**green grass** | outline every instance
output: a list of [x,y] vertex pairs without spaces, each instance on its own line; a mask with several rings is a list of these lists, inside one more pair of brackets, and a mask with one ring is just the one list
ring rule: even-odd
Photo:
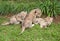
[[[39,25],[35,25],[34,27],[30,29],[26,29],[22,35],[19,35],[19,34],[21,31],[21,27],[20,26],[22,25],[18,24],[20,25],[12,25],[2,26],[0,25],[0,41],[60,41],[60,24],[55,24],[53,23],[50,27],[46,28],[40,28]],[[0,24],[3,22],[7,20],[8,20],[8,19],[1,17],[0,18]]]
[[26,1],[22,0],[18,1],[19,0],[14,1],[10,0],[12,1],[7,0],[5,1],[0,1],[0,15],[5,15],[12,14],[16,14],[22,11],[24,11],[31,12],[29,11],[36,8],[40,8],[42,11],[43,16],[44,15],[51,16],[55,16],[60,14],[60,1],[56,0],[36,0],[38,1],[34,0],[24,0]]

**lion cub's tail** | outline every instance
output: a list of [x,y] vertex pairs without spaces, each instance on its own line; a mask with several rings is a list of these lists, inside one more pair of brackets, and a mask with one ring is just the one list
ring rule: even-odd
[[5,22],[7,23],[3,23],[0,25],[9,25],[11,23],[9,22]]
[[25,28],[26,27],[22,27],[22,31],[18,34],[22,34],[24,32]]

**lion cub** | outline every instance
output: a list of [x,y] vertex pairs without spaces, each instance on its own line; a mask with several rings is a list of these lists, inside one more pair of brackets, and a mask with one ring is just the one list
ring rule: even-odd
[[24,32],[25,28],[30,28],[34,25],[32,25],[34,18],[39,17],[41,17],[42,14],[40,9],[36,8],[38,9],[35,9],[31,10],[27,16],[25,18],[22,24],[22,30],[20,34]]
[[27,12],[26,11],[22,11],[22,12],[17,14],[17,15],[12,16],[8,22],[2,24],[0,25],[4,25],[15,24],[20,24],[18,23],[23,22],[24,19],[27,14]]
[[35,24],[39,24],[41,28],[45,27],[45,28],[50,25],[51,25],[52,21],[53,23],[53,18],[51,17],[45,17],[47,18],[42,19],[44,18],[37,18],[32,22]]

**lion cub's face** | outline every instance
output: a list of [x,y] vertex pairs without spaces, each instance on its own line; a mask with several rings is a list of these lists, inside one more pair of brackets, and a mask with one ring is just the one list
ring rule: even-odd
[[37,8],[36,10],[35,8],[36,17],[39,17],[37,18],[41,17],[42,13],[41,9]]
[[19,21],[23,21],[27,14],[27,12],[26,11],[22,11],[22,12],[16,15],[16,19]]
[[53,21],[53,17],[46,17],[45,19],[47,22],[49,26]]

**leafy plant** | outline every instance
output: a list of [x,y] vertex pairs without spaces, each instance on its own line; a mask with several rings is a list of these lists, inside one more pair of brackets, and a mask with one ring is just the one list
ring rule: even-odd
[[58,15],[59,11],[58,13],[58,9],[60,12],[59,7],[59,5],[57,3],[59,2],[57,0],[51,1],[49,0],[45,1],[47,0],[43,1],[42,8],[43,14],[50,16],[54,16],[54,18],[57,14]]
[[[30,0],[30,1],[28,1],[26,0],[26,1],[23,1],[23,0],[20,1],[18,2],[18,1],[0,1],[0,15],[6,15],[6,14],[15,14],[21,12],[21,11],[28,11],[29,12],[31,10],[35,8],[40,8],[42,10],[42,12],[44,15],[47,15],[47,16],[56,16],[56,15],[59,15],[60,12],[60,2],[57,1],[57,0],[43,0],[43,1],[39,0],[38,1],[34,0],[34,2]],[[21,2],[22,1],[22,2]]]

